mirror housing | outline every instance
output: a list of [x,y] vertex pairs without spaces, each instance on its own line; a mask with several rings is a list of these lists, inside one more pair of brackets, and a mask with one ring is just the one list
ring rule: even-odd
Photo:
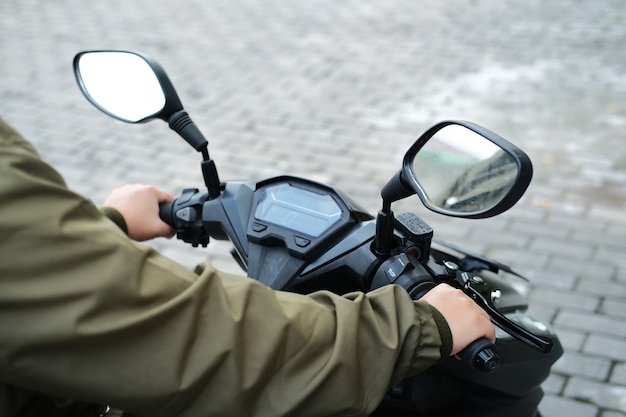
[[74,58],[73,65],[75,76],[81,90],[85,96],[92,104],[105,113],[120,120],[130,123],[143,123],[156,118],[168,121],[173,114],[183,109],[182,104],[172,84],[162,67],[155,61],[145,55],[129,51],[96,50],[79,52]]
[[532,164],[527,155],[517,147],[498,135],[474,123],[463,121],[444,121],[430,128],[411,146],[405,155],[402,168],[380,191],[384,201],[383,210],[389,210],[392,202],[417,194],[424,205],[430,210],[445,215],[464,218],[486,218],[495,216],[509,209],[519,200],[526,190],[532,178]]
[[[197,151],[205,153],[208,142],[184,110],[177,93],[165,71],[158,62],[144,54],[128,51],[106,50],[81,51],[74,58],[73,63],[74,73],[80,89],[88,100],[96,107],[108,115],[128,123],[143,123],[157,118],[168,122],[169,126],[178,133]],[[205,154],[205,160],[209,157]]]

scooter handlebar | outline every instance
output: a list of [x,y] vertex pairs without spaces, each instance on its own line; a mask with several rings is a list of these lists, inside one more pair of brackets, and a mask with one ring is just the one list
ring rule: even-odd
[[[400,254],[389,259],[382,264],[373,279],[373,288],[377,288],[381,286],[393,283],[401,286],[406,289],[411,297],[416,300],[421,298],[436,285],[430,274],[417,259],[405,254]],[[496,369],[500,361],[497,347],[486,338],[480,338],[471,343],[458,354],[462,361],[470,366],[486,372],[490,372]],[[393,280],[389,279],[393,276]]]
[[172,208],[174,204],[175,199],[174,201],[167,203],[160,203],[159,206],[159,216],[163,222],[164,222],[170,225],[170,226],[174,226],[174,223],[172,213]]

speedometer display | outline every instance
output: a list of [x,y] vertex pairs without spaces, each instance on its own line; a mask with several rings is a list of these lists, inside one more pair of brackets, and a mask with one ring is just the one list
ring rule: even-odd
[[321,194],[295,187],[287,183],[282,183],[264,188],[255,210],[255,216],[257,220],[273,224],[313,237],[318,237],[328,230],[341,219],[342,210],[338,203],[329,195]]

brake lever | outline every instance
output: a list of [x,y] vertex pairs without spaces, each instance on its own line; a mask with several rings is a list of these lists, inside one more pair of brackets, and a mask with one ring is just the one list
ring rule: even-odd
[[542,338],[536,335],[507,318],[497,310],[492,301],[492,290],[489,284],[480,277],[466,272],[458,271],[457,276],[457,281],[462,287],[463,291],[488,313],[493,323],[511,336],[525,344],[543,353],[549,353],[553,346],[553,342]]

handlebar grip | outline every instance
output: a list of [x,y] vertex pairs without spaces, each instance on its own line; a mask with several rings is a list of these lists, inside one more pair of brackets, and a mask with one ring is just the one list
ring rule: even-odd
[[500,362],[500,358],[498,352],[497,347],[486,338],[480,338],[470,344],[458,354],[462,361],[484,372],[490,372],[494,371]]
[[173,207],[174,203],[176,200],[173,201],[168,203],[160,203],[159,206],[159,216],[163,222],[164,222],[170,225],[170,226],[174,226],[174,222],[172,214]]

